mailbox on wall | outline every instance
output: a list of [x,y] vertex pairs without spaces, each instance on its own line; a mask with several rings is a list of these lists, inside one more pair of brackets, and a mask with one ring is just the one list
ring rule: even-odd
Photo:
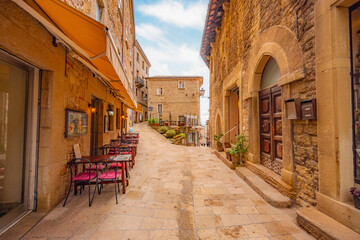
[[310,99],[312,100],[303,101],[302,100],[301,105],[302,119],[305,120],[316,120],[317,118],[316,100],[317,99]]
[[286,113],[287,119],[301,119],[301,113],[300,104],[300,100],[298,99],[287,99],[289,100],[285,100]]

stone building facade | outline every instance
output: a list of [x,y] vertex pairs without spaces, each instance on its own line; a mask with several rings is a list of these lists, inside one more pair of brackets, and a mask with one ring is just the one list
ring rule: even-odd
[[[1,128],[6,130],[8,134],[1,134],[0,161],[1,174],[6,181],[1,181],[1,202],[15,202],[17,214],[10,208],[6,208],[5,216],[17,216],[31,210],[47,212],[62,201],[69,186],[69,174],[66,163],[73,158],[73,144],[79,144],[83,155],[97,154],[97,148],[117,137],[120,131],[126,131],[127,109],[137,107],[133,100],[134,82],[132,71],[135,41],[133,6],[131,0],[117,1],[79,1],[56,1],[57,6],[61,6],[61,9],[43,9],[41,4],[54,7],[53,1],[10,1],[0,0],[1,33],[0,38],[0,57],[1,105],[0,122]],[[88,34],[92,34],[98,26],[108,28],[98,31],[107,38],[97,35],[101,41],[86,39],[87,46],[67,32],[68,22],[57,22],[56,13],[61,10],[68,15],[72,28],[76,29],[79,24],[83,24],[81,28],[88,27]],[[73,110],[82,113],[88,124],[83,124],[84,132],[78,136],[66,137],[65,132],[69,130],[65,124],[66,109]],[[95,48],[104,46],[106,52],[96,56]],[[26,136],[9,134],[22,128],[22,125]],[[0,232],[14,220],[8,218],[4,225],[0,225]],[[9,124],[13,118],[21,122],[15,127]],[[23,175],[19,174],[20,170],[13,163],[23,166]],[[23,109],[16,112],[3,109]],[[12,104],[18,104],[19,108],[11,108]],[[25,149],[14,154],[14,149]],[[18,174],[12,174],[12,169],[16,169]],[[10,187],[16,195],[8,191]],[[22,118],[17,117],[20,111]],[[20,158],[20,162],[13,161]],[[4,199],[8,195],[10,199]]]
[[146,78],[148,85],[148,104],[149,118],[157,118],[161,121],[168,122],[176,122],[172,125],[176,125],[180,122],[184,122],[186,117],[188,119],[192,118],[194,125],[198,125],[200,122],[200,88],[203,82],[203,78],[196,76],[155,76]]
[[135,121],[138,122],[146,121],[148,118],[147,100],[148,96],[148,84],[146,78],[149,77],[149,70],[151,66],[151,65],[145,53],[141,47],[140,43],[136,40],[135,49],[135,58],[134,62],[135,70],[134,72],[135,76],[135,84],[136,88],[135,92],[137,101],[138,104],[142,106],[142,112],[137,114],[136,113]]
[[210,109],[209,126],[210,140],[215,134],[231,132],[223,138],[224,142],[233,142],[236,134],[245,134],[249,147],[246,157],[246,166],[295,202],[302,206],[312,206],[359,233],[360,227],[354,223],[360,221],[360,211],[354,208],[349,189],[359,183],[354,173],[357,163],[353,161],[354,155],[352,131],[352,101],[350,55],[349,10],[357,1],[333,1],[329,0],[297,1],[279,1],[263,0],[259,1],[218,0],[210,1],[205,25],[200,53],[210,70]]

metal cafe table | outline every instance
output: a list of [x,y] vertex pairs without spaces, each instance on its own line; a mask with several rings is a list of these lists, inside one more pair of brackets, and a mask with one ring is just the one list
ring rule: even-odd
[[130,144],[126,143],[119,143],[121,144],[117,145],[117,147],[122,148],[130,148],[132,151],[132,165],[136,164],[135,163],[135,158],[137,151],[137,145],[139,144],[133,144],[135,143]]
[[[126,191],[126,186],[128,182],[128,172],[127,165],[126,163],[130,161],[131,157],[131,154],[127,154],[125,155],[103,155],[89,156],[85,156],[81,157],[84,158],[90,161],[91,163],[98,164],[99,161],[105,159],[107,159],[112,160],[123,163],[121,165],[122,177],[121,181],[123,186],[123,192],[125,195]],[[75,186],[75,196],[77,193],[77,189]]]

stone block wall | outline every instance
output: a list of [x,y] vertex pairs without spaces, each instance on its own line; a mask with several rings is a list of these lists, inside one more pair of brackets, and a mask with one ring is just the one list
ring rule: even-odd
[[[217,114],[223,117],[224,96],[225,86],[232,71],[240,64],[241,70],[236,74],[241,83],[240,88],[242,92],[240,111],[243,126],[241,128],[244,134],[249,138],[252,119],[251,114],[254,102],[247,96],[251,78],[248,70],[256,63],[250,62],[251,54],[257,50],[257,41],[272,42],[276,39],[282,44],[282,48],[286,49],[292,47],[287,42],[286,35],[281,35],[280,31],[276,37],[259,38],[268,30],[275,27],[285,28],[291,37],[296,38],[303,57],[298,59],[298,63],[302,68],[303,78],[282,86],[283,99],[297,98],[304,100],[316,98],[315,77],[315,42],[314,19],[314,1],[300,1],[296,0],[278,1],[267,0],[255,1],[247,1],[235,0],[230,2],[230,8],[226,9],[221,24],[211,51],[210,70],[211,95],[210,100],[210,124],[212,136],[215,132]],[[293,170],[296,174],[296,178],[298,193],[297,201],[301,204],[307,204],[316,205],[315,193],[318,189],[317,136],[317,121],[308,121],[292,120],[293,134],[292,144],[294,155],[294,165]]]
[[[171,121],[178,121],[178,116],[184,116],[185,114],[197,116],[198,122],[200,122],[200,96],[199,92],[200,88],[200,82],[201,78],[188,79],[179,77],[175,79],[171,78],[167,79],[159,79],[153,78],[147,78],[148,82],[148,107],[153,107],[153,111],[149,111],[148,116],[157,117],[158,109],[158,104],[163,104],[163,113],[161,117],[164,121],[168,120],[171,112]],[[179,89],[178,87],[179,81],[184,81],[184,89]],[[157,95],[157,88],[163,88],[163,95]]]

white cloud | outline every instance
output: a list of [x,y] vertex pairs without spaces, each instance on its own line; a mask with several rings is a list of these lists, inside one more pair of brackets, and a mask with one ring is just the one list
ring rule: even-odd
[[163,30],[151,24],[147,23],[142,23],[138,25],[137,25],[135,29],[136,29],[136,34],[150,41],[156,42],[165,40]]
[[139,6],[139,11],[145,15],[151,16],[156,18],[166,23],[173,24],[179,27],[186,28],[192,28],[202,30],[204,26],[204,21],[207,9],[207,1],[201,0],[197,2],[186,4],[177,0],[163,0],[154,4],[144,4]]

